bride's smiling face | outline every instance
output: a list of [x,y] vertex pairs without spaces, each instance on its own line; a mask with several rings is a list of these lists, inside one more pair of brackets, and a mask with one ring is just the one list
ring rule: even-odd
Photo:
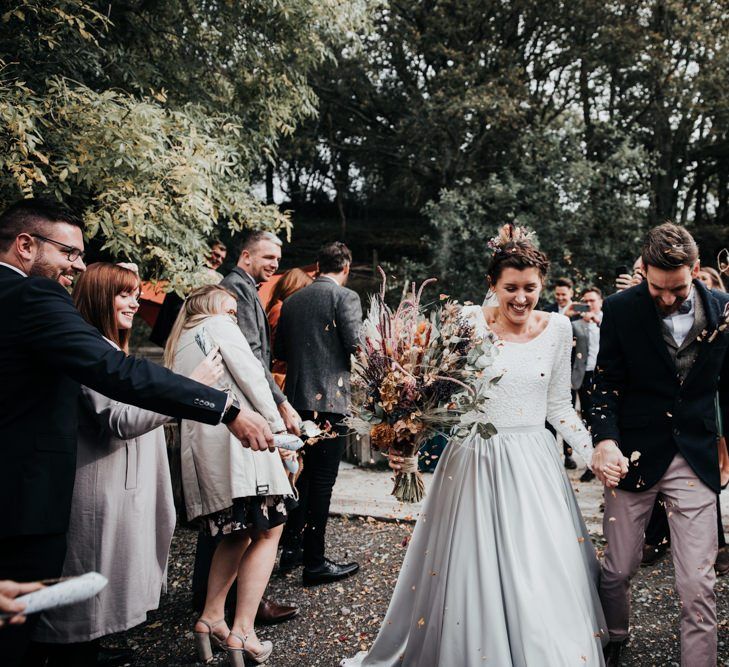
[[517,325],[525,323],[536,306],[542,289],[542,278],[538,269],[533,267],[522,269],[508,267],[503,269],[493,289],[498,300],[499,310],[508,320]]

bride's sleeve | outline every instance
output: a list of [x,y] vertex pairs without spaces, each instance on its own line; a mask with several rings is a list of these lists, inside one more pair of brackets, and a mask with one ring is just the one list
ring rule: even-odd
[[547,397],[547,420],[573,449],[577,452],[587,465],[591,465],[593,449],[591,436],[573,407],[571,395],[571,354],[573,343],[571,323],[565,316],[552,316],[559,317],[557,343]]

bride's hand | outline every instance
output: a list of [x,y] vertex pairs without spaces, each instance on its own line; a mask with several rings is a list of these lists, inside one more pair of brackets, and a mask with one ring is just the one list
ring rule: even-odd
[[387,455],[388,461],[389,466],[394,472],[399,473],[401,469],[404,460],[402,457],[392,454]]
[[594,451],[591,464],[593,472],[604,485],[610,488],[614,488],[627,473],[628,469],[627,460],[613,440],[604,440],[597,444]]
[[213,386],[222,378],[224,371],[224,367],[221,354],[218,346],[215,346],[208,354],[204,360],[194,369],[189,378],[208,386]]

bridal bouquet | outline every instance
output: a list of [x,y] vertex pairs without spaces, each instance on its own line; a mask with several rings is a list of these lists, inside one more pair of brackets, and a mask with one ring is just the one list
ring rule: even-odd
[[393,311],[384,301],[386,274],[380,269],[383,280],[380,292],[372,297],[368,315],[363,324],[361,341],[353,361],[352,382],[354,393],[352,415],[346,421],[359,435],[369,435],[371,443],[377,450],[405,457],[402,469],[396,476],[392,495],[404,502],[418,502],[424,497],[424,484],[418,469],[418,451],[424,442],[438,433],[452,431],[457,438],[476,431],[486,439],[497,431],[485,419],[485,408],[489,388],[499,380],[491,371],[497,349],[490,338],[480,339],[459,304],[444,297],[440,307],[427,315],[421,305],[422,291],[433,279],[425,281],[417,292],[414,283],[411,291]]

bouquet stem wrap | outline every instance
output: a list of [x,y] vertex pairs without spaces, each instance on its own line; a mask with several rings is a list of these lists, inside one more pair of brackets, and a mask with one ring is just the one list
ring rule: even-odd
[[[417,451],[413,454],[407,455],[403,455],[403,460],[400,471],[396,474],[394,486],[391,495],[395,496],[399,501],[408,503],[415,502],[419,502],[424,498],[425,492],[425,488],[423,479],[418,467],[418,455]],[[398,455],[402,455],[401,451],[393,450]]]

